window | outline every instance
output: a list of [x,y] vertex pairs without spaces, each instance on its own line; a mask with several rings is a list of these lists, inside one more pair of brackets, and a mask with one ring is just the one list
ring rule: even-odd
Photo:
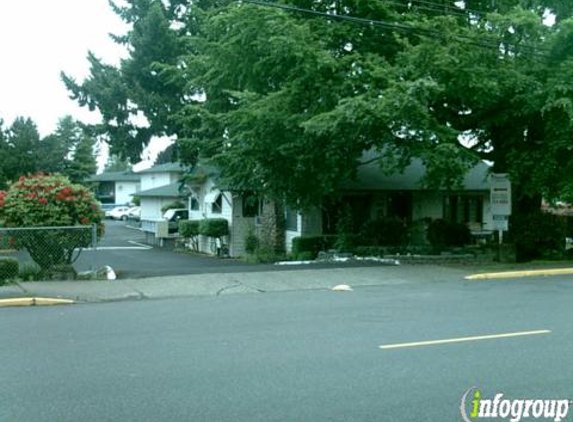
[[444,219],[454,222],[462,223],[466,224],[471,223],[483,223],[483,197],[479,195],[449,195],[444,198]]
[[244,195],[242,199],[242,217],[255,217],[260,215],[260,200],[256,196],[252,195]]
[[200,209],[199,202],[197,198],[195,197],[191,197],[190,202],[190,209],[193,211],[199,211]]
[[221,214],[222,212],[222,196],[223,195],[219,194],[214,201],[211,206],[211,212],[214,214]]
[[286,229],[286,230],[293,231],[297,231],[298,229],[298,214],[296,210],[292,210],[288,205],[285,209]]

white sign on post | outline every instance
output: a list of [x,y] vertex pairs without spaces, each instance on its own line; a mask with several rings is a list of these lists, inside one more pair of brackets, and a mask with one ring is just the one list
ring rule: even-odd
[[505,215],[493,215],[493,224],[494,230],[499,231],[507,231],[508,229],[508,219],[509,217]]
[[511,183],[507,174],[491,174],[490,179],[491,186],[490,189],[490,202],[492,215],[497,216],[507,216],[511,215]]
[[503,232],[509,229],[508,221],[511,214],[511,183],[507,174],[491,174],[490,179],[491,186],[490,189],[490,202],[494,229],[498,231],[498,238],[500,246],[503,242]]

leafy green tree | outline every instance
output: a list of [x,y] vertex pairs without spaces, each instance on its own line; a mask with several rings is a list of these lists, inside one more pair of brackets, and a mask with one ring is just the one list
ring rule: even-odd
[[[222,170],[220,181],[245,190],[257,188],[269,196],[300,206],[315,204],[336,191],[341,181],[354,177],[364,150],[377,149],[382,155],[376,159],[385,171],[399,171],[417,156],[427,165],[427,186],[456,187],[467,169],[480,158],[494,161],[494,171],[511,173],[520,210],[538,206],[540,197],[556,198],[573,193],[570,142],[573,122],[571,81],[572,3],[561,0],[454,1],[373,2],[368,0],[336,0],[330,3],[313,0],[291,0],[266,7],[245,2],[206,0],[195,2],[129,0],[126,7],[115,9],[134,29],[115,39],[129,48],[130,56],[116,69],[90,56],[91,76],[80,84],[64,75],[64,82],[81,104],[100,109],[104,118],[101,128],[111,139],[112,150],[125,156],[137,156],[151,135],[175,134],[181,160],[192,163],[206,157]],[[135,128],[130,116],[141,111],[150,125]],[[556,23],[550,27],[542,22],[552,12]]]

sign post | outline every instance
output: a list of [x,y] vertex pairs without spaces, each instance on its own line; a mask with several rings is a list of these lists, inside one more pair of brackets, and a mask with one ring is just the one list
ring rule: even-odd
[[503,232],[508,230],[508,225],[509,217],[511,214],[511,183],[507,174],[491,174],[490,179],[491,186],[490,189],[490,198],[491,210],[493,218],[493,223],[494,229],[498,231],[499,243],[501,245],[503,241]]

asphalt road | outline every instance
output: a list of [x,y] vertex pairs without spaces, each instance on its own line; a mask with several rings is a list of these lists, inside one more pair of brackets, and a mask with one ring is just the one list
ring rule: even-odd
[[[59,421],[139,421],[221,421],[270,422],[461,421],[460,404],[463,392],[476,385],[486,398],[501,392],[512,398],[573,398],[572,334],[573,308],[573,277],[469,282],[451,278],[440,282],[416,283],[359,288],[352,292],[308,291],[82,305],[52,308],[0,308],[1,347],[0,422]],[[380,345],[538,330],[551,330],[549,334],[382,350]]]

